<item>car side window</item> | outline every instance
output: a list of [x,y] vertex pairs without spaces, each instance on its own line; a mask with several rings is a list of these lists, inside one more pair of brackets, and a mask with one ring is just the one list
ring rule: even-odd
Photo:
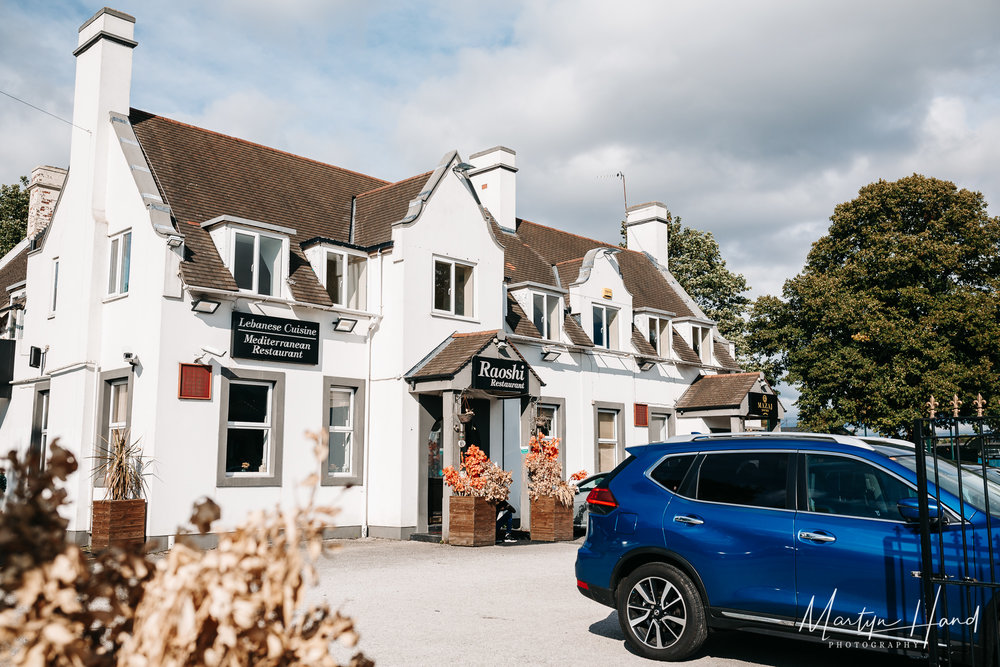
[[808,511],[846,516],[904,521],[896,506],[901,499],[917,497],[916,490],[878,467],[857,459],[841,456],[814,453],[805,455],[806,479],[806,499]]
[[736,452],[732,453],[708,453],[700,466],[695,498],[701,500],[731,504],[783,509],[788,507],[788,467],[791,453],[785,452]]
[[684,479],[692,463],[696,457],[693,453],[688,455],[672,456],[667,458],[662,461],[649,473],[651,478],[669,491],[676,493]]

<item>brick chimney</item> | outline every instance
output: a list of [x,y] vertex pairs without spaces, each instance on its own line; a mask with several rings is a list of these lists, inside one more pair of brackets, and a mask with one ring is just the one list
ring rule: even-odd
[[489,210],[500,226],[512,232],[515,230],[516,182],[516,154],[514,150],[501,146],[492,148],[470,155],[469,162],[475,167],[468,174],[483,205]]
[[67,170],[62,168],[47,166],[37,166],[32,170],[30,182],[27,188],[29,195],[29,208],[27,226],[27,238],[32,238],[44,229],[51,220],[58,197],[66,177]]
[[626,244],[628,249],[647,253],[654,257],[663,267],[667,267],[668,261],[668,232],[667,221],[668,211],[666,206],[658,201],[631,206],[626,209]]
[[105,207],[108,150],[114,133],[111,126],[110,111],[129,114],[132,65],[132,49],[138,44],[133,39],[135,18],[119,11],[105,7],[83,24],[79,30],[78,45],[73,54],[76,58],[76,75],[70,160],[70,172],[74,174],[74,192],[79,185],[91,191],[93,212],[102,219]]

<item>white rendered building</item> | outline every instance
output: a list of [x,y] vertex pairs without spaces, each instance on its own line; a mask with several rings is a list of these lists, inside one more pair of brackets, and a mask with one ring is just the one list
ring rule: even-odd
[[753,408],[774,393],[757,374],[739,374],[731,346],[667,271],[666,207],[655,202],[628,209],[626,250],[516,218],[516,153],[501,146],[463,158],[452,150],[429,172],[392,183],[132,109],[129,104],[134,18],[103,8],[79,32],[70,169],[49,224],[0,262],[0,310],[13,366],[0,374],[0,444],[41,451],[54,439],[75,453],[82,467],[70,482],[70,531],[81,543],[88,540],[91,500],[104,498],[91,476],[92,456],[121,428],[153,459],[148,493],[147,535],[166,542],[187,519],[193,500],[208,495],[224,509],[219,531],[235,525],[249,510],[296,502],[297,483],[317,470],[308,430],[329,438],[319,500],[341,508],[333,535],[403,538],[447,524],[448,493],[441,483],[441,468],[457,463],[461,445],[476,443],[515,477],[512,501],[528,528],[527,496],[521,476],[523,451],[536,427],[561,439],[566,472],[609,470],[625,457],[625,447],[690,432],[738,430],[781,414]]

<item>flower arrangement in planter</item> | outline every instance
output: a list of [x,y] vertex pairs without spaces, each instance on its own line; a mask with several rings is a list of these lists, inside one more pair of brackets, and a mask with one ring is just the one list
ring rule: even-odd
[[94,479],[103,479],[106,491],[106,500],[94,500],[92,504],[91,550],[105,549],[113,545],[141,544],[145,541],[146,501],[143,496],[146,486],[146,469],[152,461],[142,456],[139,441],[130,441],[128,430],[114,430],[107,449],[98,453],[93,473]]
[[452,490],[453,494],[449,502],[449,543],[458,546],[481,546],[494,544],[496,528],[496,503],[508,500],[513,475],[492,462],[481,449],[473,445],[460,458],[459,471],[450,465],[444,469],[444,481]]
[[563,479],[562,467],[558,460],[559,438],[544,439],[534,435],[529,442],[530,451],[525,459],[529,496],[531,503],[531,539],[542,541],[573,540],[573,503],[577,488],[573,483],[586,477],[586,471],[581,470],[571,475],[568,481]]

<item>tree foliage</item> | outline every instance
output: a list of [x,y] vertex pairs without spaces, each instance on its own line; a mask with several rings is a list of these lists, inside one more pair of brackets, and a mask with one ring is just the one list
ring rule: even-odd
[[932,394],[941,399],[957,394],[967,405],[980,392],[995,405],[1000,393],[1000,218],[989,216],[982,194],[958,188],[954,183],[915,174],[894,182],[881,180],[861,188],[856,199],[836,206],[828,233],[813,244],[803,271],[784,285],[782,298],[762,297],[754,304],[749,327],[749,340],[777,377],[786,372],[788,381],[800,388],[800,422],[807,428],[826,431],[846,425],[864,425],[886,435],[906,433],[915,418],[926,416],[925,404]]
[[29,196],[27,188],[29,183],[27,177],[20,176],[20,184],[0,185],[0,258],[4,255],[18,243],[25,238],[27,226],[29,203]]

